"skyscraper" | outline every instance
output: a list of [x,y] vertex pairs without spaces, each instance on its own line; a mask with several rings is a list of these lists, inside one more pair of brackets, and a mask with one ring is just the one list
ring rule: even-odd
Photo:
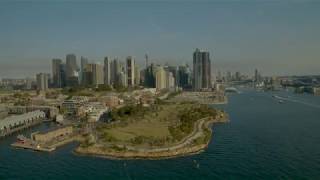
[[66,64],[62,63],[61,65],[60,63],[60,67],[59,71],[60,70],[59,74],[60,74],[61,83],[59,84],[58,88],[62,88],[66,86]]
[[48,88],[48,74],[44,73],[40,73],[36,75],[37,85],[37,89],[43,91],[47,90]]
[[82,84],[86,86],[94,85],[93,84],[93,64],[86,64],[86,65],[83,70],[83,80]]
[[111,64],[111,74],[110,72],[111,76],[110,75],[111,79],[111,84],[115,85],[116,84],[118,83],[118,78],[119,80],[118,76],[121,71],[121,67],[120,63],[118,59],[114,59],[111,63],[110,66]]
[[167,71],[166,74],[166,87],[167,89],[171,89],[175,88],[175,79],[172,73],[172,72]]
[[111,85],[111,63],[108,57],[105,57],[104,60],[104,84],[107,85]]
[[103,84],[104,84],[104,75],[103,66],[100,64],[93,64],[93,84],[97,86]]
[[84,84],[84,79],[83,81],[84,77],[83,79],[84,73],[85,68],[88,63],[88,59],[82,56],[81,57],[81,64],[79,76],[81,84]]
[[134,73],[135,73],[134,77],[135,81],[134,79],[135,82],[135,85],[140,85],[140,79],[141,81],[140,76],[140,70],[137,64],[135,64],[135,68]]
[[117,76],[118,76],[117,85],[123,87],[127,87],[127,77],[125,73],[126,72],[121,71]]
[[191,71],[188,65],[184,65],[186,66],[179,66],[178,73],[178,77],[179,77],[177,86],[182,87],[184,89],[190,89],[191,87],[192,79],[191,75]]
[[167,66],[166,65],[165,70],[172,73],[173,77],[175,80],[174,84],[177,85],[179,84],[179,79],[180,79],[178,71],[180,69],[176,66]]
[[133,87],[135,84],[135,61],[133,57],[129,56],[128,56],[126,60],[126,70],[127,80],[127,84],[129,87]]
[[146,65],[146,68],[148,68],[149,64],[149,59],[148,54],[145,54],[145,59],[146,63],[145,61]]
[[61,67],[62,61],[61,59],[52,59],[52,72],[53,86],[57,88],[60,88],[62,83],[62,79],[60,71],[61,71]]
[[151,65],[147,67],[147,68],[144,72],[144,86],[150,88],[155,88],[156,86],[156,78],[155,76],[156,72],[155,67],[153,63],[151,63]]
[[78,68],[76,58],[77,57],[73,54],[69,54],[67,55],[66,56],[66,71],[67,85],[69,86],[73,86],[78,85]]
[[199,91],[205,89],[211,88],[211,64],[209,52],[198,50],[200,49],[196,49],[193,55],[193,88],[195,91]]
[[74,76],[76,71],[77,71],[77,67],[76,56],[73,54],[70,54],[66,55],[66,69],[67,67],[66,72],[67,78]]
[[156,89],[159,90],[165,89],[167,85],[166,80],[166,71],[162,68],[164,67],[158,67],[156,73],[155,78],[156,76]]
[[260,77],[259,72],[256,68],[255,70],[254,77],[254,82],[259,82],[260,81]]

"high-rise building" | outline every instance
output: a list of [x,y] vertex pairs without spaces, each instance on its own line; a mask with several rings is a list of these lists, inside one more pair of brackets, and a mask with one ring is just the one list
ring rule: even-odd
[[88,63],[84,69],[83,76],[83,85],[88,86],[97,86],[103,84],[104,84],[104,72],[103,65],[95,63]]
[[236,81],[240,81],[241,80],[241,76],[240,72],[236,72],[235,75],[235,79]]
[[83,80],[82,85],[86,86],[90,86],[93,85],[93,64],[86,64],[86,65],[83,70]]
[[260,79],[258,70],[256,69],[255,68],[254,78],[254,82],[259,82]]
[[89,62],[88,59],[82,56],[81,57],[81,64],[79,76],[80,80],[79,78],[81,84],[85,83],[83,81],[84,77],[83,79],[84,73],[85,68]]
[[207,89],[211,88],[211,64],[209,52],[198,50],[200,49],[196,49],[193,55],[193,89],[196,91]]
[[111,85],[111,63],[108,57],[105,57],[104,60],[104,84],[107,85]]
[[77,71],[77,65],[76,56],[73,54],[69,54],[67,55],[66,56],[66,72],[67,78],[74,76]]
[[127,77],[125,73],[126,72],[121,71],[117,76],[118,76],[117,85],[124,87],[127,87]]
[[100,64],[93,64],[93,84],[97,86],[98,85],[104,84],[104,75],[103,66]]
[[53,86],[57,88],[60,88],[62,83],[61,71],[60,67],[61,69],[62,60],[60,59],[52,59],[52,74]]
[[186,66],[179,66],[178,73],[178,77],[179,77],[177,86],[182,88],[185,89],[191,89],[192,83],[191,71],[188,65],[184,65]]
[[166,76],[166,71],[162,68],[164,67],[160,67],[158,68],[157,69],[157,70],[155,74],[157,75],[155,75],[156,79],[156,89],[159,90],[165,89],[167,85],[166,81],[167,77]]
[[167,71],[166,74],[166,88],[169,89],[174,89],[175,87],[175,79],[172,73],[172,72]]
[[145,54],[145,59],[146,63],[145,61],[146,65],[146,68],[148,68],[149,64],[149,59],[148,54]]
[[59,84],[59,88],[62,88],[66,86],[66,64],[60,64],[60,70],[59,68],[60,72],[61,84]]
[[180,80],[179,73],[179,68],[176,66],[167,66],[166,65],[165,70],[172,73],[173,77],[175,80],[174,84],[178,85],[179,83],[179,78]]
[[133,87],[135,84],[135,61],[133,57],[129,56],[128,56],[126,60],[126,67],[127,83],[128,87]]
[[70,86],[74,86],[78,85],[78,68],[76,58],[77,57],[73,54],[69,54],[67,55],[66,56],[66,73],[67,85]]
[[115,85],[116,84],[118,83],[118,78],[119,80],[118,76],[121,71],[121,67],[120,63],[118,59],[113,59],[115,60],[111,61],[110,68],[111,66],[111,74],[110,72],[111,76],[110,75],[111,79],[111,84]]
[[36,75],[37,85],[37,89],[43,91],[47,90],[48,88],[48,74],[44,73],[40,73]]
[[151,65],[146,68],[148,69],[145,69],[144,74],[144,86],[150,88],[155,88],[156,86],[156,78],[155,76],[156,72],[154,64],[152,63]]
[[134,77],[135,85],[140,85],[140,79],[141,81],[140,76],[140,70],[137,64],[135,66],[134,74],[135,73]]

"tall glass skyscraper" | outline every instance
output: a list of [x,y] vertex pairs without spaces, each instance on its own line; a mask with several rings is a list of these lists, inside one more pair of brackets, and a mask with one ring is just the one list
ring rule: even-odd
[[62,60],[60,59],[52,59],[52,74],[53,86],[57,88],[60,88],[62,85],[62,79],[61,75],[60,71],[61,73],[61,68]]
[[200,50],[197,48],[193,54],[193,87],[194,91],[198,91],[207,89],[211,88],[211,63],[210,56],[209,52],[204,51]]

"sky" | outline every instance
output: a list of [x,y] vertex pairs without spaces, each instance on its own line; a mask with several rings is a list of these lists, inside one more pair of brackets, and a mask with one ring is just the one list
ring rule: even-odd
[[67,53],[75,53],[80,61],[80,56],[84,56],[93,61],[103,61],[104,56],[115,57],[124,60],[126,56],[133,55],[140,66],[144,65],[144,54],[148,54],[151,61],[160,64],[168,63],[173,65],[192,64],[192,55],[196,47],[210,52],[213,71],[238,71],[251,75],[256,67],[265,75],[297,75],[320,74],[320,1],[298,0],[294,1],[280,0],[233,0],[217,1],[193,0],[185,1],[181,0],[171,1],[138,1],[132,0],[122,1],[79,1],[71,0],[67,1],[59,0],[19,0],[0,0],[0,78],[11,77],[34,77],[37,72],[50,72],[52,58],[60,58],[64,60]]

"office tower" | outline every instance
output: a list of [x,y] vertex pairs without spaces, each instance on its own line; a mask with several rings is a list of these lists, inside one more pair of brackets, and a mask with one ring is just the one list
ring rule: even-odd
[[150,88],[155,88],[156,86],[155,67],[153,63],[145,70],[144,75],[144,83],[145,87]]
[[86,66],[89,62],[87,58],[82,56],[81,57],[81,70],[80,68],[81,72],[83,72]]
[[64,63],[60,64],[60,67],[59,72],[61,81],[58,87],[58,88],[62,88],[66,86],[66,64],[62,64]]
[[117,76],[118,76],[117,85],[121,86],[122,87],[127,87],[127,76],[125,72],[121,71]]
[[62,70],[60,70],[62,62],[62,60],[60,59],[52,59],[52,74],[53,86],[57,88],[60,88],[61,87],[62,79],[60,72]]
[[179,77],[180,79],[178,71],[180,69],[176,66],[167,66],[166,65],[165,70],[172,73],[173,77],[175,80],[175,84],[178,85],[179,83]]
[[147,54],[145,54],[146,68],[148,68],[149,64],[149,58]]
[[99,86],[98,85],[104,84],[104,75],[103,66],[99,64],[92,64],[93,68],[92,67],[93,77],[93,85]]
[[173,72],[168,72],[167,70],[166,75],[166,88],[169,89],[174,89],[175,87],[175,79],[172,73]]
[[156,89],[159,90],[165,89],[167,84],[166,83],[166,72],[163,67],[158,67],[155,74],[156,80]]
[[37,83],[37,89],[43,91],[47,90],[48,88],[48,74],[44,73],[40,73],[36,75]]
[[256,69],[255,68],[254,78],[254,82],[259,82],[260,80],[260,75],[258,70]]
[[77,67],[76,56],[73,54],[69,54],[67,55],[66,56],[66,72],[67,78],[74,76],[77,71]]
[[88,59],[82,56],[81,57],[81,64],[79,76],[80,83],[83,84],[84,82],[83,83],[83,78],[84,70],[89,61],[88,60]]
[[140,79],[139,77],[140,81],[140,85],[146,86],[145,85],[145,79],[146,69],[142,69],[141,71],[140,69]]
[[192,80],[191,71],[188,65],[184,65],[186,66],[179,66],[178,72],[178,76],[179,78],[177,86],[178,86],[184,89],[190,89],[192,85],[191,86]]
[[53,80],[50,73],[47,73],[48,83],[48,87],[51,88],[53,84]]
[[126,60],[126,67],[127,83],[128,87],[133,87],[135,84],[135,61],[133,57],[129,56],[128,56]]
[[104,60],[104,84],[107,85],[111,85],[111,63],[108,57],[105,57]]
[[193,55],[193,89],[196,91],[207,89],[211,88],[211,64],[209,52],[198,50],[200,49],[196,49]]
[[135,78],[134,77],[135,85],[140,85],[140,70],[137,64],[136,63],[134,70],[134,74],[135,74],[134,76]]
[[235,75],[235,79],[236,81],[240,81],[241,80],[241,76],[240,72],[236,72]]
[[111,63],[111,84],[115,85],[116,83],[117,85],[117,82],[119,78],[118,79],[118,75],[121,71],[121,68],[120,63],[118,59],[114,59]]
[[86,64],[86,65],[83,70],[83,85],[86,86],[90,86],[94,84],[93,81],[93,64]]
[[75,86],[79,84],[78,81],[78,68],[76,58],[77,57],[73,54],[70,54],[66,55],[66,73],[67,85],[70,86]]

